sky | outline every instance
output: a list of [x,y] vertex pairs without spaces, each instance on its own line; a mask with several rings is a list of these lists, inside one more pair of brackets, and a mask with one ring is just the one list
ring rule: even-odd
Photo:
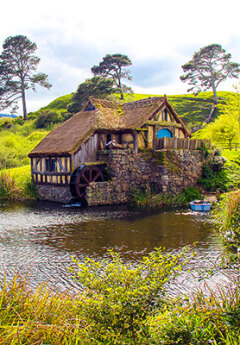
[[[0,38],[1,48],[5,39],[10,36],[24,35],[37,44],[37,49],[35,53],[41,59],[38,68],[38,72],[46,73],[52,86],[50,91],[39,86],[35,92],[27,91],[27,105],[28,111],[34,111],[47,104],[56,98],[76,91],[79,84],[92,77],[91,67],[98,64],[106,54],[112,54],[119,53],[128,55],[132,62],[130,69],[133,81],[125,83],[132,87],[134,93],[155,94],[165,94],[169,95],[187,93],[188,85],[180,81],[179,77],[184,73],[181,66],[190,60],[195,52],[205,46],[215,43],[220,44],[226,51],[232,55],[232,61],[240,63],[240,0],[203,0],[199,2],[191,0],[149,0],[145,1],[129,0],[114,1],[108,0],[70,0],[66,1],[44,0],[34,2],[29,0],[13,0],[1,2]],[[219,90],[233,91],[232,85],[237,83],[237,79],[231,79],[219,85]],[[21,114],[21,102],[18,109]]]

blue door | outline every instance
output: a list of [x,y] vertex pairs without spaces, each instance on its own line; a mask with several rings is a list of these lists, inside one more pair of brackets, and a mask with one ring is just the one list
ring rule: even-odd
[[172,136],[172,134],[170,130],[166,129],[162,129],[158,131],[157,134],[157,138],[161,138],[166,137],[171,138]]

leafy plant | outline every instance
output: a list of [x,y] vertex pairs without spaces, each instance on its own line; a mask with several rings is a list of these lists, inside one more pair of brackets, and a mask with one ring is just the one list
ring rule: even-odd
[[186,249],[179,254],[168,253],[159,248],[145,257],[143,257],[135,266],[131,263],[124,263],[118,254],[110,251],[110,258],[99,261],[93,259],[87,258],[83,264],[74,259],[78,266],[78,269],[71,269],[74,278],[83,285],[84,291],[79,300],[79,310],[89,321],[91,333],[95,342],[114,344],[129,344],[129,342],[137,344],[147,331],[145,323],[145,319],[147,315],[153,313],[156,309],[161,310],[164,304],[164,294],[167,282],[177,276],[180,271],[187,261],[185,257]]

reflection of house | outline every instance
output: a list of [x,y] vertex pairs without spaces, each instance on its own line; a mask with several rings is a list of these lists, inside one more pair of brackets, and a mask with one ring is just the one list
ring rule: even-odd
[[42,185],[65,187],[71,186],[72,194],[79,197],[83,196],[86,186],[92,181],[97,182],[105,179],[104,170],[101,165],[107,162],[99,162],[97,156],[97,151],[115,147],[119,149],[129,149],[136,153],[139,149],[154,149],[158,147],[158,143],[163,137],[178,138],[185,138],[190,137],[190,133],[169,103],[165,97],[156,97],[123,104],[101,99],[90,98],[84,109],[56,128],[44,138],[30,154],[33,180],[38,186]]

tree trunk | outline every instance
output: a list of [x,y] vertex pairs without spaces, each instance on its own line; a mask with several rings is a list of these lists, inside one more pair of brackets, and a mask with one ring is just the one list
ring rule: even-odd
[[24,121],[28,120],[27,119],[27,112],[26,103],[25,90],[23,85],[22,84],[21,96],[22,94],[22,99],[23,113]]
[[121,79],[120,75],[117,75],[117,79],[118,81],[117,85],[120,91],[120,96],[121,94],[120,99],[123,100],[124,98],[124,96],[122,90]]
[[214,103],[215,105],[218,104],[217,97],[217,93],[216,88],[214,83],[213,82],[212,88],[214,96]]
[[207,124],[210,122],[215,111],[216,107],[216,105],[214,104],[211,109],[211,111],[206,121]]

